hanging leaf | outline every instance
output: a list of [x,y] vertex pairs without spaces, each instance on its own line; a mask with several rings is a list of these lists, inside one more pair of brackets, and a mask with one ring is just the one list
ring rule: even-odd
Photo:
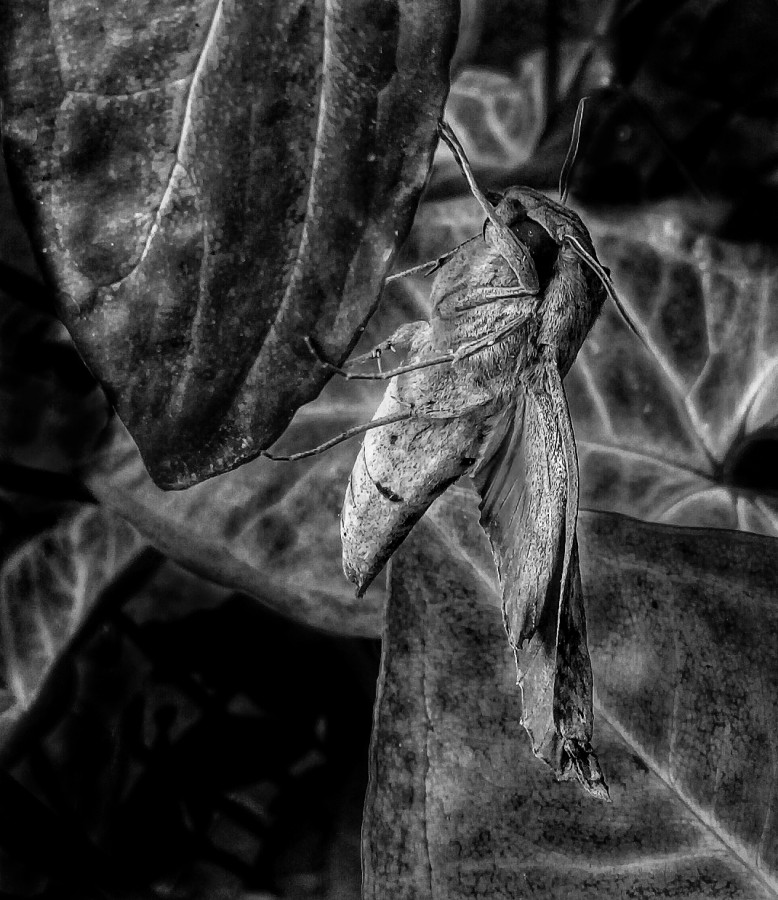
[[50,4],[37,0],[12,0],[0,31],[6,157],[12,182],[47,277],[58,293],[59,311],[137,442],[157,483],[178,488],[234,467],[274,442],[299,406],[315,397],[329,376],[311,358],[303,339],[309,334],[333,360],[345,356],[376,304],[384,275],[411,222],[434,147],[436,125],[448,87],[448,66],[457,25],[457,3],[445,0],[418,5],[407,0],[297,0],[293,3],[166,0],[165,4]]
[[532,754],[521,724],[520,694],[500,621],[499,598],[488,546],[479,530],[475,499],[459,488],[440,500],[394,558],[363,840],[366,898],[468,898],[504,896],[650,897],[765,898],[778,896],[775,760],[778,682],[773,661],[778,651],[778,610],[774,597],[776,548],[773,539],[721,531],[687,530],[645,524],[605,513],[582,513],[578,531],[597,696],[595,738],[610,785],[612,804],[595,803],[571,785],[556,783]]

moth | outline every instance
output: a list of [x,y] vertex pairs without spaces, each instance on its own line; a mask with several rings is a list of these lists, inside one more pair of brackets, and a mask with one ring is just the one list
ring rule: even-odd
[[[562,381],[609,294],[621,308],[606,270],[599,264],[590,234],[578,215],[564,204],[569,168],[577,147],[583,109],[580,104],[558,202],[529,187],[512,187],[499,194],[487,194],[479,187],[457,137],[444,121],[438,126],[485,215],[483,231],[434,261],[392,277],[428,270],[433,274],[430,320],[408,323],[368,354],[353,360],[348,368],[329,367],[351,378],[381,378],[390,382],[371,423],[348,431],[323,447],[362,431],[366,433],[347,486],[341,516],[344,572],[362,594],[436,497],[464,475],[470,476],[480,495],[481,523],[490,540],[499,575],[504,625],[515,657],[522,698],[522,722],[531,737],[534,754],[549,764],[560,779],[577,778],[594,797],[608,799],[607,787],[591,743],[593,719],[591,666],[588,652],[576,533],[579,488],[576,444]],[[405,363],[387,372],[358,372],[354,368],[389,351],[405,354]]]

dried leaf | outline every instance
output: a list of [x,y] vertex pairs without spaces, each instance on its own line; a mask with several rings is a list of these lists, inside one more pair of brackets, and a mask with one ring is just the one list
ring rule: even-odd
[[4,742],[18,719],[32,704],[48,672],[91,610],[105,587],[143,548],[145,542],[131,525],[119,517],[93,506],[82,506],[55,526],[23,543],[3,562],[0,574],[0,742]]
[[778,714],[776,573],[774,540],[752,535],[651,525],[604,513],[582,513],[579,529],[583,582],[588,604],[597,701],[596,743],[610,783],[612,804],[594,804],[572,785],[555,784],[532,755],[520,722],[520,703],[512,658],[500,626],[499,597],[487,543],[479,529],[474,500],[459,488],[438,501],[394,559],[364,832],[365,898],[371,898],[580,897],[768,898],[778,895],[775,735]]
[[4,92],[4,145],[11,177],[47,277],[56,288],[64,320],[134,436],[156,481],[177,488],[229,469],[254,456],[281,434],[297,407],[316,396],[328,377],[313,361],[302,338],[310,334],[331,359],[343,358],[376,304],[384,274],[411,221],[434,146],[436,125],[448,87],[448,67],[458,18],[454,0],[417,4],[404,0],[301,0],[291,3],[168,0],[123,6],[12,0],[0,31]]

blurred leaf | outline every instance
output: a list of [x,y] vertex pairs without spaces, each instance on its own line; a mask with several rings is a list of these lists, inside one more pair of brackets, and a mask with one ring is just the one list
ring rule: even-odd
[[[746,8],[735,0],[603,0],[576,11],[570,28],[570,4],[544,3],[545,10],[523,0],[488,0],[479,6],[484,20],[494,10],[492,22],[480,22],[479,46],[467,54],[471,67],[459,71],[453,86],[449,114],[465,111],[464,130],[488,152],[470,156],[480,180],[499,186],[522,184],[554,190],[568,147],[572,122],[581,96],[589,98],[572,190],[589,204],[635,204],[680,196],[715,199],[716,208],[704,201],[696,211],[703,229],[740,239],[772,240],[778,221],[775,184],[778,162],[775,122],[778,115],[778,79],[772,62],[778,38],[778,8],[772,0],[756,0]],[[455,170],[447,167],[435,172],[427,196],[439,199],[459,194]],[[523,132],[516,134],[516,111],[529,102],[534,112]],[[528,141],[535,151],[528,159]]]
[[139,553],[144,543],[134,528],[121,518],[90,505],[64,517],[58,525],[33,537],[21,545],[5,559],[0,570],[0,665],[0,743],[4,742],[14,725],[35,699],[46,676],[100,597],[101,593],[123,567]]
[[726,243],[699,234],[670,209],[608,220],[588,218],[601,256],[611,268],[619,294],[647,338],[651,353],[644,349],[608,305],[585,344],[566,383],[573,413],[581,462],[582,504],[667,523],[732,528],[778,535],[778,486],[770,460],[778,448],[778,255],[766,246]]
[[441,499],[394,558],[364,832],[365,898],[440,898],[514,896],[762,898],[778,895],[778,823],[776,819],[778,687],[774,660],[778,651],[776,541],[754,535],[650,525],[604,513],[582,513],[579,530],[584,588],[589,607],[590,640],[598,697],[594,741],[611,788],[612,804],[595,803],[574,785],[554,783],[545,767],[533,758],[523,729],[514,662],[500,623],[499,598],[488,545],[480,529],[474,495],[457,488]]
[[110,416],[110,408],[103,393],[79,357],[64,327],[52,316],[31,307],[26,296],[11,296],[2,290],[4,280],[0,274],[0,464],[13,464],[36,470],[66,474],[72,473],[93,454]]
[[457,25],[456,2],[302,0],[289,4],[174,0],[153,4],[67,4],[52,10],[41,0],[15,0],[3,8],[0,38],[4,100],[4,147],[12,184],[65,320],[87,362],[106,387],[159,484],[178,488],[232,468],[275,441],[299,406],[316,396],[329,376],[313,362],[302,338],[310,334],[333,360],[344,357],[375,306],[384,275],[411,222],[436,140],[436,125],[448,87],[448,67]]
[[[358,601],[342,570],[339,528],[339,513],[355,450],[353,441],[316,458],[296,463],[274,462],[261,458],[182,492],[164,492],[151,481],[136,448],[117,420],[104,458],[85,474],[86,484],[103,505],[131,521],[154,546],[183,565],[218,583],[249,593],[277,612],[308,625],[343,634],[370,636],[378,634],[385,595],[380,584]],[[372,405],[357,395],[351,408],[320,398],[314,412],[302,411],[285,440],[284,446],[308,447],[373,414]]]

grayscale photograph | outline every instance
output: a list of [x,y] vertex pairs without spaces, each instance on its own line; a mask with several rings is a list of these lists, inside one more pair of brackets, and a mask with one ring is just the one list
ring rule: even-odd
[[0,0],[0,900],[778,900],[778,0]]

